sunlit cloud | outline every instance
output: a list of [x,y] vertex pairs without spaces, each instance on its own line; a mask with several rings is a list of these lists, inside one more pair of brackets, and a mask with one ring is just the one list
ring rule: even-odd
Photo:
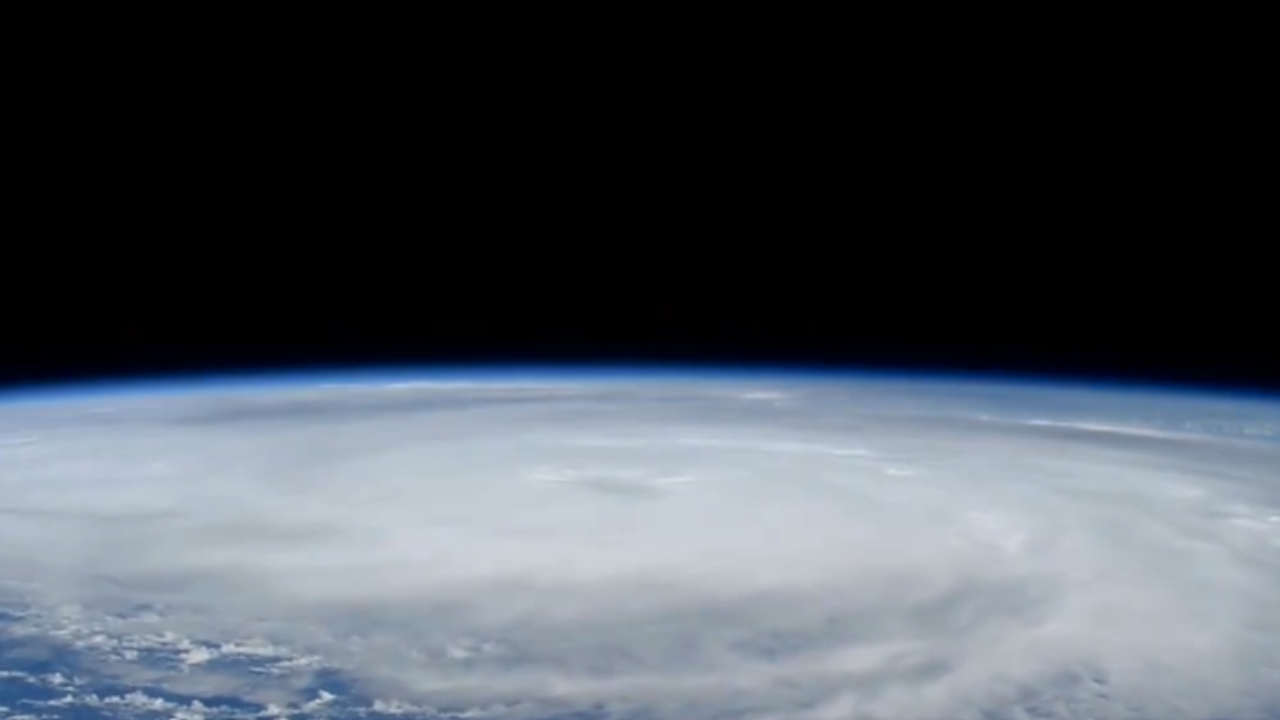
[[[785,408],[754,402],[749,416],[733,414],[754,391],[644,403],[606,386],[501,404],[479,396],[474,404],[438,403],[437,388],[405,385],[431,412],[401,402],[371,411],[362,391],[329,388],[323,416],[234,400],[170,398],[132,416],[126,403],[109,420],[62,406],[36,414],[20,407],[0,410],[0,606],[23,609],[0,632],[57,639],[97,658],[94,671],[150,687],[241,697],[322,716],[345,701],[342,693],[314,687],[324,672],[342,672],[373,711],[388,715],[470,710],[475,717],[536,719],[585,708],[606,708],[618,717],[954,720],[985,718],[1247,718],[1280,706],[1280,451],[1274,444],[1191,442],[1159,431],[1159,447],[1126,440],[1124,425],[1047,420],[1018,423],[980,422],[981,398],[950,418],[838,412],[848,396],[797,395]],[[72,686],[70,702],[218,716],[212,711],[141,693],[88,698]],[[42,676],[14,675],[9,680],[57,686]]]

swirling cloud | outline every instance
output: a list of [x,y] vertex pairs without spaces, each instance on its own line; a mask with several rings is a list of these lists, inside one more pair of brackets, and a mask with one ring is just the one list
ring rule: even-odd
[[[381,708],[469,709],[482,717],[532,719],[591,708],[614,717],[782,719],[1155,718],[1265,717],[1280,701],[1280,446],[1186,429],[1213,420],[1221,406],[1134,397],[1084,418],[1028,396],[1019,419],[1004,392],[834,386],[716,388],[596,386],[567,392],[501,392],[491,387],[333,387],[306,393],[119,401],[107,412],[88,414],[75,405],[0,409],[0,603],[34,609],[25,631],[47,630],[58,608],[74,607],[81,627],[98,623],[102,673],[161,688],[204,689],[322,712],[335,705],[302,680],[269,683],[227,670],[226,662],[257,642],[278,673],[340,669]],[[140,637],[141,628],[165,628],[171,672],[133,664],[118,637]],[[1175,415],[1177,433],[1117,413],[1116,406]],[[1280,408],[1254,404],[1248,427],[1275,426]]]

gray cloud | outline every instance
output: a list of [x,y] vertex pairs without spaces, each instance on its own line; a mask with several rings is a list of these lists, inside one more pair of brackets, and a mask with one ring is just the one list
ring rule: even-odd
[[[272,404],[169,398],[135,412],[118,400],[108,422],[65,407],[0,409],[0,604],[79,608],[64,634],[108,622],[106,637],[129,637],[161,627],[213,649],[166,640],[182,672],[143,668],[106,645],[100,670],[167,686],[216,688],[222,694],[310,702],[307,683],[289,680],[267,688],[205,659],[253,638],[351,674],[367,695],[416,706],[488,708],[493,718],[542,718],[578,708],[609,708],[621,717],[956,720],[971,718],[1251,718],[1280,706],[1280,447],[1187,430],[1190,419],[1223,415],[1221,406],[1135,398],[1103,412],[1073,398],[1021,409],[1006,393],[837,387],[827,394],[806,386],[707,392],[693,386],[648,390],[609,387],[508,397],[464,389],[403,388],[389,399],[370,400],[367,390],[334,389]],[[1280,408],[1260,405],[1231,409],[1243,427],[1274,427]],[[1137,407],[1178,417],[1183,436],[1130,420]],[[38,635],[57,624],[47,612],[19,625]],[[158,619],[120,620],[142,602],[158,609]],[[1043,425],[1048,408],[1070,407],[1073,413]]]

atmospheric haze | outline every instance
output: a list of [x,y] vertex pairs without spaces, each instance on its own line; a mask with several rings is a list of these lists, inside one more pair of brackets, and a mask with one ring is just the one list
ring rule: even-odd
[[[302,717],[632,718],[693,720],[1246,719],[1280,717],[1280,404],[1240,398],[1132,391],[914,381],[761,379],[445,384],[355,382],[143,397],[113,396],[0,407],[0,617],[0,675],[45,683],[2,652],[6,642],[74,651],[78,675],[54,682],[62,705],[11,706],[10,713],[109,705],[93,683],[132,688],[119,713],[184,706],[189,717],[241,717],[257,706]],[[270,672],[248,672],[230,658],[253,655],[273,658]]]

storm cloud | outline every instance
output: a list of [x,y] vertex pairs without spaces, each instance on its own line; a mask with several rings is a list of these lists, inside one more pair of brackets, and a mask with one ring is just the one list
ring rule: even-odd
[[[0,605],[27,613],[0,630],[28,637],[104,638],[95,671],[129,682],[302,705],[318,673],[341,671],[357,693],[390,707],[471,710],[480,717],[533,719],[589,709],[617,718],[964,720],[968,718],[1262,718],[1280,709],[1280,445],[1263,433],[1206,433],[1205,425],[1280,427],[1280,407],[1183,398],[1088,396],[1058,391],[797,384],[627,386],[602,383],[553,391],[491,388],[329,388],[258,396],[104,400],[95,413],[75,404],[0,409]],[[234,673],[213,661],[248,643],[275,649],[295,665],[272,683]],[[162,632],[182,671],[150,669],[120,650],[127,639]]]

